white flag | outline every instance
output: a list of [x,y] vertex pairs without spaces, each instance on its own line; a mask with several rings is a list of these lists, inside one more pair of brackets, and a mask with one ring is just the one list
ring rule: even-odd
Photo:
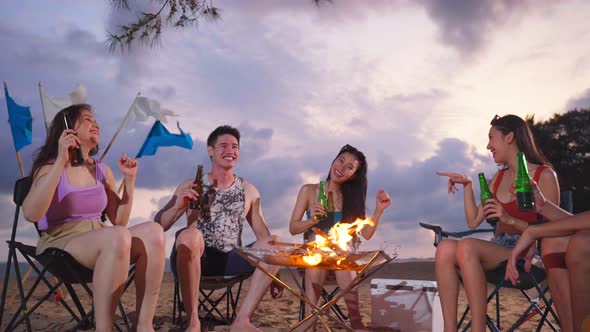
[[77,104],[86,103],[87,97],[87,90],[82,84],[78,84],[75,90],[71,93],[69,97],[57,97],[49,96],[43,86],[40,86],[41,98],[43,108],[45,117],[46,127],[48,128],[57,113],[61,110],[73,104]]
[[167,123],[167,116],[177,116],[177,114],[168,109],[162,108],[157,100],[146,98],[148,97],[138,96],[135,101],[131,107],[131,116],[133,120],[142,122],[147,120],[148,117],[152,117],[158,120],[163,123]]

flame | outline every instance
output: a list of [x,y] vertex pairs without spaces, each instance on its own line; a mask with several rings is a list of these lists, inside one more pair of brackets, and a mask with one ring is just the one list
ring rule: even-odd
[[321,263],[323,255],[332,256],[338,256],[337,264],[339,265],[346,257],[346,254],[341,252],[339,256],[335,250],[349,252],[350,250],[350,245],[354,238],[354,234],[359,234],[362,229],[367,225],[373,226],[375,224],[369,219],[358,219],[351,223],[337,223],[329,230],[327,238],[318,234],[316,235],[315,240],[307,244],[307,253],[302,256],[303,261],[309,265],[314,266]]
[[322,259],[322,255],[318,253],[308,253],[308,254],[302,257],[303,261],[309,265],[313,266],[318,265],[321,261]]
[[333,226],[330,230],[328,234],[328,239],[339,246],[342,250],[346,251],[350,251],[349,245],[354,238],[354,234],[359,234],[362,229],[367,225],[373,226],[375,224],[369,219],[357,219],[352,223],[338,223]]

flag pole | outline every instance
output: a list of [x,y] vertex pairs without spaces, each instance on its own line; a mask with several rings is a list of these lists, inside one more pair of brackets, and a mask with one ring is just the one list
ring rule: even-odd
[[50,132],[47,124],[47,117],[44,105],[42,91],[42,82],[40,81],[39,80],[38,85],[39,93],[40,97],[43,115],[43,121],[46,129],[46,133]]
[[105,150],[101,156],[99,160],[102,161],[104,158],[106,154],[110,149],[114,141],[128,120],[129,116],[130,118],[131,111],[136,101],[137,97],[139,97],[141,93],[139,91],[130,106],[125,116],[110,141]]

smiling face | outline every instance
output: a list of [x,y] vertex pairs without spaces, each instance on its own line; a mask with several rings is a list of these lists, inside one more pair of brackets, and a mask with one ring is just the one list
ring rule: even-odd
[[80,113],[80,114],[74,125],[74,130],[76,130],[78,137],[83,144],[87,144],[93,147],[99,144],[100,136],[100,128],[95,119],[93,113],[83,108]]
[[220,167],[226,169],[234,168],[239,158],[239,145],[238,141],[236,137],[230,134],[225,134],[220,136],[219,136],[213,146],[207,146],[208,153],[212,160],[212,164]]
[[511,132],[505,135],[500,131],[493,126],[489,129],[489,140],[487,148],[492,154],[495,162],[499,164],[506,163],[514,158],[513,143],[513,133]]
[[358,158],[351,153],[347,152],[344,152],[337,157],[334,161],[330,170],[330,180],[336,183],[341,184],[347,181],[352,178],[355,173],[358,169],[360,165]]

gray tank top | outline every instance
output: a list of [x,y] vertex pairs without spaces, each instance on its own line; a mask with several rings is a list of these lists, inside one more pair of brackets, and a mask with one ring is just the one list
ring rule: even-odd
[[[235,181],[230,187],[223,189],[214,188],[215,192],[213,199],[210,205],[210,218],[205,218],[201,217],[195,225],[202,233],[206,247],[213,247],[223,252],[229,252],[236,246],[241,246],[241,237],[243,225],[246,221],[245,212],[245,198],[244,181],[242,177],[235,176]],[[203,176],[203,184],[207,190],[211,185],[208,176]]]

